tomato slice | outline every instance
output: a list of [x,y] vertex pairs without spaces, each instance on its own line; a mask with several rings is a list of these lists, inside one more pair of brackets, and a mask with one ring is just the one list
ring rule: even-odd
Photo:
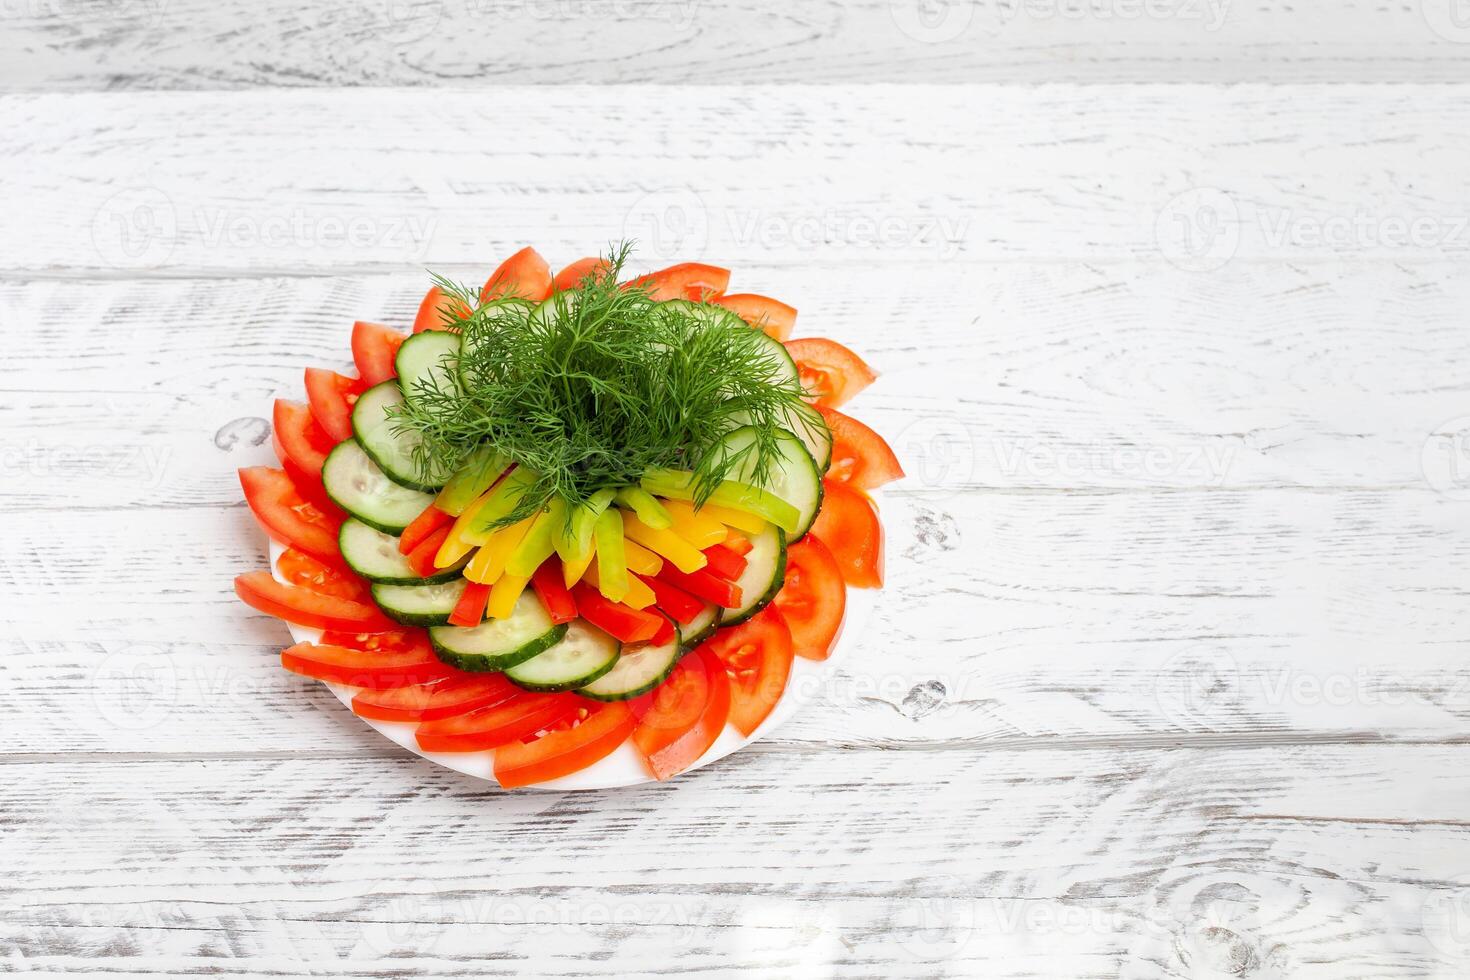
[[823,479],[824,494],[822,506],[811,529],[828,547],[847,583],[860,588],[881,587],[883,580],[883,533],[876,508],[866,495],[846,484]]
[[282,665],[291,672],[321,680],[370,689],[397,688],[447,676],[449,669],[435,658],[431,650],[420,649],[390,652],[375,652],[324,644],[299,643],[282,651]]
[[320,594],[348,599],[361,599],[369,594],[369,584],[354,573],[344,563],[323,561],[294,547],[287,547],[276,563],[277,572],[290,584],[301,587]]
[[707,561],[707,567],[711,573],[721,578],[732,581],[737,580],[747,567],[748,562],[743,556],[722,545],[716,544],[702,551]]
[[804,338],[786,342],[786,349],[798,366],[801,381],[815,404],[830,407],[837,407],[845,403],[867,387],[876,379],[877,375],[861,358],[845,346],[826,338]]
[[422,722],[416,730],[416,739],[421,749],[433,752],[459,752],[488,750],[524,738],[573,716],[587,700],[568,694],[538,694],[522,693],[469,712]]
[[482,301],[508,296],[517,296],[537,303],[547,298],[552,293],[552,278],[548,262],[533,248],[528,246],[520,250],[502,263],[491,275],[482,288],[481,297]]
[[733,311],[753,327],[760,329],[770,336],[783,342],[791,337],[797,317],[797,310],[789,305],[759,294],[732,294],[712,299],[713,303]]
[[335,444],[328,435],[315,421],[307,405],[277,398],[273,407],[273,431],[279,448],[295,466],[319,480],[326,457]]
[[865,424],[838,411],[824,406],[817,406],[833,436],[832,458],[828,478],[865,490],[877,488],[905,475],[900,463],[890,446],[879,434]]
[[558,292],[577,288],[583,279],[591,275],[599,275],[608,267],[606,261],[598,257],[586,257],[577,260],[560,270],[552,281],[552,292]]
[[341,560],[336,536],[341,522],[329,516],[302,496],[296,485],[284,471],[265,467],[249,467],[238,472],[248,505],[263,529],[276,541],[294,546],[316,557],[329,561]]
[[672,563],[665,563],[657,576],[661,580],[687,593],[725,608],[734,608],[739,606],[742,600],[742,591],[739,585],[716,576],[705,568],[692,573],[683,573],[674,568]]
[[599,592],[584,583],[578,583],[571,591],[580,615],[590,623],[624,643],[638,643],[650,640],[659,630],[664,621],[659,615],[610,601]]
[[568,623],[577,618],[578,614],[577,606],[571,592],[564,584],[561,562],[553,557],[544,562],[532,576],[532,585],[543,606],[554,624]]
[[454,516],[443,511],[431,504],[412,522],[405,529],[400,536],[399,549],[402,554],[409,555],[421,544],[440,529],[451,524],[455,520]]
[[522,692],[501,674],[474,675],[457,673],[449,677],[424,684],[379,691],[364,691],[357,694],[352,701],[352,709],[362,717],[388,721],[423,721],[450,717],[507,700]]
[[421,303],[416,315],[412,330],[415,334],[430,330],[450,330],[453,322],[466,316],[470,312],[464,304],[446,293],[437,285],[429,289]]
[[828,548],[816,534],[808,533],[802,540],[788,547],[784,584],[772,603],[782,614],[790,630],[795,654],[811,660],[827,660],[841,630],[845,613],[846,589],[840,567]]
[[363,602],[320,594],[301,587],[278,582],[268,571],[258,571],[239,575],[235,581],[235,592],[244,602],[260,611],[292,623],[313,628],[341,630],[352,632],[380,632],[394,629],[398,626],[370,602]]
[[635,718],[626,703],[600,703],[579,699],[581,703],[573,716],[548,729],[545,734],[533,740],[513,742],[500,747],[495,751],[494,770],[496,778],[503,787],[512,788],[543,782],[579,771],[606,757],[627,739],[635,724]]
[[720,267],[698,263],[682,263],[632,280],[629,285],[648,287],[650,297],[657,301],[676,299],[706,300],[722,296],[729,282],[730,271]]
[[286,475],[301,498],[311,504],[326,518],[334,524],[339,524],[346,519],[346,513],[327,495],[321,478],[301,468],[294,462],[281,444],[279,438],[273,435],[273,447]]
[[701,600],[666,582],[654,577],[639,576],[640,580],[653,592],[657,608],[672,618],[680,625],[686,625],[693,622],[707,605]]
[[372,652],[399,652],[431,650],[432,646],[426,630],[422,628],[398,626],[391,630],[379,632],[362,632],[347,630],[325,630],[321,639],[321,644],[346,647],[357,650]]
[[351,346],[354,361],[362,380],[368,388],[396,376],[395,355],[406,337],[384,325],[358,320],[353,327]]
[[[467,582],[463,593],[448,617],[449,624],[466,628],[472,628],[479,625],[483,619],[492,589],[492,585],[473,582]],[[443,531],[447,535],[448,529]]]
[[334,444],[353,437],[351,418],[352,407],[366,386],[361,379],[348,377],[329,370],[317,368],[306,368],[305,373],[305,389],[313,418]]
[[729,716],[731,701],[730,685],[724,664],[702,645],[681,660],[666,681],[653,691],[628,703],[638,722],[631,736],[652,774],[659,780],[667,779],[686,769],[700,758],[719,737]]
[[720,660],[727,672],[731,691],[730,720],[740,732],[749,738],[778,704],[786,688],[794,656],[792,634],[782,614],[775,608],[768,606],[759,613],[743,623],[717,631],[702,647]]

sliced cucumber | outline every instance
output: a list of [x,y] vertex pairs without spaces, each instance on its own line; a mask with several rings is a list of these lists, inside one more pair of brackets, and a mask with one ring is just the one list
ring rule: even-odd
[[357,441],[388,478],[405,487],[416,490],[431,492],[442,486],[448,475],[434,472],[422,473],[414,458],[414,452],[420,441],[418,434],[409,430],[401,430],[397,420],[387,413],[405,400],[396,380],[390,380],[375,386],[361,395],[353,409],[352,422]]
[[371,590],[374,601],[388,617],[405,625],[428,626],[446,625],[468,582],[461,576],[449,582],[427,585],[408,585],[374,584]]
[[426,578],[417,574],[399,549],[399,538],[381,531],[355,518],[349,518],[343,524],[339,533],[339,546],[344,560],[354,572],[374,583],[414,585],[431,584],[448,581],[460,576],[467,557],[453,567]]
[[[800,439],[817,464],[819,471],[825,474],[830,468],[832,454],[833,436],[825,421],[817,410],[805,402],[795,401],[783,410],[785,428]],[[741,412],[732,416],[736,428],[750,424],[751,420],[748,413]]]
[[578,618],[571,622],[559,642],[533,657],[506,670],[505,675],[519,686],[532,691],[559,691],[572,690],[585,686],[613,669],[618,660],[620,644],[612,637]]
[[715,633],[720,625],[721,608],[713,604],[707,604],[691,623],[679,627],[681,656],[699,645]]
[[786,562],[786,548],[783,531],[769,523],[765,529],[749,538],[752,548],[745,556],[747,563],[745,571],[736,582],[741,587],[742,603],[738,608],[721,610],[721,625],[731,625],[748,619],[763,608],[773,599],[784,583]]
[[356,440],[348,440],[339,444],[329,453],[323,466],[322,479],[326,493],[341,508],[370,527],[389,534],[399,534],[434,501],[431,495],[403,487],[398,483],[390,480]]
[[567,624],[553,624],[543,605],[532,591],[527,591],[518,599],[510,617],[503,619],[490,619],[475,627],[437,626],[430,630],[430,638],[440,660],[465,671],[501,671],[533,658],[561,640],[568,630]]
[[677,633],[674,639],[662,645],[647,644],[623,651],[612,668],[593,682],[578,689],[577,694],[601,701],[618,701],[631,699],[652,690],[668,676],[681,657],[681,646]]
[[460,346],[459,334],[438,330],[428,330],[408,337],[400,347],[395,357],[395,366],[401,391],[408,400],[412,401],[423,396],[426,390],[449,393],[458,390],[457,363]]
[[469,374],[474,358],[465,356],[477,336],[483,339],[488,334],[481,328],[488,324],[492,327],[496,320],[512,316],[517,322],[524,321],[536,307],[536,303],[517,297],[508,297],[491,301],[481,306],[473,318],[474,322],[466,325],[460,334],[460,354],[458,372],[461,383],[476,381]]
[[800,387],[800,377],[798,368],[794,360],[781,342],[759,330],[753,330],[744,321],[731,311],[725,311],[728,316],[732,317],[762,341],[771,362],[771,380],[778,383],[785,382]]
[[[791,543],[799,540],[811,526],[821,505],[822,491],[821,475],[817,462],[799,438],[784,430],[778,430],[777,445],[780,455],[773,462],[760,488],[796,508],[799,514],[796,529],[788,536]],[[757,431],[752,427],[742,427],[723,437],[720,451],[729,454],[737,454],[739,459],[731,478],[737,481],[754,484],[755,457],[752,449]]]

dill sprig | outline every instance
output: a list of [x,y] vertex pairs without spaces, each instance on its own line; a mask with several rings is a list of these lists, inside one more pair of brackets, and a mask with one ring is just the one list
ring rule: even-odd
[[[633,485],[651,468],[685,469],[695,473],[695,499],[700,503],[739,468],[744,479],[761,483],[778,455],[778,431],[814,414],[802,401],[800,384],[781,375],[775,355],[759,333],[717,306],[682,301],[654,302],[645,290],[618,281],[630,249],[624,244],[609,251],[606,268],[540,306],[517,300],[482,299],[474,290],[435,275],[435,283],[471,311],[450,326],[463,336],[456,375],[432,373],[398,411],[399,423],[420,436],[415,459],[424,472],[453,472],[472,451],[486,445],[538,477],[513,512],[499,523],[507,525],[539,511],[555,497],[567,502],[569,511],[600,489]],[[738,456],[716,451],[723,435],[745,424],[756,433],[749,447]]]

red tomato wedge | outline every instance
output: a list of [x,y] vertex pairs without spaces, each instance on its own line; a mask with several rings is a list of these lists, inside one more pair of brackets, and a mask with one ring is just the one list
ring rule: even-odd
[[860,588],[880,588],[883,581],[883,532],[875,506],[863,493],[839,482],[823,480],[824,494],[821,509],[811,529],[828,547],[847,583]]
[[745,736],[751,736],[775,707],[786,688],[794,656],[792,635],[782,614],[773,607],[768,607],[744,623],[717,631],[701,648],[718,658],[726,669],[731,690],[730,722]]
[[786,348],[798,367],[801,382],[815,404],[830,407],[841,406],[867,387],[876,379],[877,375],[861,358],[845,346],[826,338],[803,338],[786,342]]
[[723,295],[729,281],[730,271],[720,267],[698,263],[682,263],[632,280],[629,285],[648,287],[650,297],[657,301],[676,299],[688,299],[699,300],[716,298]]
[[307,405],[277,398],[273,407],[273,431],[279,449],[289,461],[302,471],[319,480],[326,457],[336,443],[315,421]]
[[440,529],[451,524],[455,520],[453,516],[430,504],[402,533],[399,542],[399,549],[402,554],[409,555],[422,543]]
[[572,263],[559,271],[552,281],[552,291],[557,292],[577,288],[583,279],[591,275],[598,274],[607,268],[607,261],[597,257],[586,257]]
[[471,675],[458,673],[444,679],[425,684],[380,691],[362,691],[352,701],[352,709],[362,717],[387,721],[424,721],[450,717],[507,700],[518,695],[522,691],[501,674]]
[[579,614],[590,623],[624,643],[638,643],[650,640],[659,630],[664,621],[662,617],[650,612],[635,609],[624,604],[613,602],[584,583],[578,583],[573,587],[572,592]]
[[726,669],[721,661],[702,645],[681,660],[665,682],[653,691],[628,703],[638,721],[632,735],[635,746],[643,756],[651,773],[659,780],[667,779],[686,769],[704,755],[723,730],[730,711],[731,693]]
[[360,599],[366,596],[369,590],[369,584],[340,562],[325,562],[294,547],[287,547],[276,563],[277,572],[290,584],[301,587],[320,594],[348,599]]
[[545,734],[533,740],[512,742],[496,749],[494,761],[494,774],[502,787],[512,788],[544,782],[582,770],[610,754],[627,739],[635,724],[633,714],[625,703],[600,703],[580,699],[580,703],[574,716],[548,729]]
[[753,327],[760,329],[771,337],[784,342],[789,339],[794,329],[798,311],[794,308],[771,298],[755,294],[732,294],[715,298],[712,302],[733,311]]
[[258,571],[239,575],[235,581],[235,593],[247,604],[260,611],[295,624],[321,629],[330,629],[354,632],[380,632],[396,629],[397,625],[370,602],[363,602],[320,594],[299,586],[288,585],[275,580],[269,572]]
[[488,750],[527,737],[574,716],[586,700],[567,694],[533,694],[523,693],[469,712],[421,723],[416,730],[416,739],[421,749],[433,752],[459,752]]
[[674,568],[671,563],[666,563],[659,572],[657,578],[687,593],[725,608],[734,608],[740,605],[742,598],[742,591],[739,585],[715,576],[707,569],[701,569],[692,573],[683,573]]
[[434,657],[432,651],[412,650],[397,652],[373,652],[323,644],[300,643],[282,651],[282,664],[289,671],[316,679],[363,688],[382,689],[422,683],[431,679],[447,676],[448,668]]
[[291,479],[284,471],[265,467],[252,467],[239,470],[239,476],[248,505],[259,523],[272,538],[284,544],[293,545],[309,554],[327,561],[341,560],[336,537],[341,522],[325,514],[321,509],[304,499]]
[[845,586],[840,567],[828,548],[816,534],[808,533],[802,540],[788,547],[784,585],[772,602],[782,614],[790,630],[795,654],[811,660],[827,660],[840,632],[845,614]]
[[532,585],[545,610],[554,624],[568,623],[577,618],[578,614],[577,606],[571,592],[565,585],[560,561],[553,557],[544,562],[532,576]]
[[376,633],[334,630],[325,630],[320,642],[325,645],[340,646],[368,652],[420,652],[432,650],[427,631],[421,628],[399,626],[391,630]]
[[366,386],[361,379],[348,377],[326,369],[308,368],[305,372],[305,388],[312,416],[334,444],[352,438],[351,412],[359,395],[365,390]]
[[354,325],[351,338],[351,346],[354,362],[365,386],[370,387],[396,376],[395,357],[406,336],[383,325],[364,321],[356,321]]
[[702,552],[706,558],[708,571],[721,578],[732,581],[738,579],[745,570],[748,563],[744,557],[732,550],[722,545],[714,545]]
[[483,301],[509,296],[517,296],[537,303],[547,298],[552,293],[552,277],[548,263],[535,249],[528,246],[518,251],[499,266],[491,275],[482,288],[481,297]]
[[706,605],[703,601],[658,578],[639,576],[640,580],[654,593],[656,607],[681,625],[686,625],[693,622]]
[[273,446],[282,469],[302,499],[310,503],[326,518],[332,523],[339,525],[348,516],[328,496],[320,477],[300,468],[292,459],[281,444],[279,439],[273,435]]
[[[471,628],[479,625],[483,619],[491,592],[491,585],[474,582],[467,582],[462,594],[448,618],[449,625]],[[449,529],[444,529],[443,533],[447,535]]]
[[453,322],[468,315],[470,311],[463,303],[448,295],[438,286],[434,286],[426,294],[417,312],[412,330],[415,334],[430,330],[448,330]]
[[834,409],[817,406],[833,436],[832,460],[827,478],[866,490],[874,489],[905,476],[902,466],[891,448],[879,434],[865,424]]

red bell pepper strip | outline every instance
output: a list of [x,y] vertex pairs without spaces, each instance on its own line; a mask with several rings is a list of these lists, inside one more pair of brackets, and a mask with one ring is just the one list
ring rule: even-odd
[[437,530],[452,523],[456,518],[431,504],[400,534],[399,549],[402,554],[407,555]]
[[565,586],[560,562],[554,557],[544,562],[532,576],[532,585],[543,606],[555,625],[569,622],[578,617],[577,605],[569,589]]
[[655,645],[663,645],[674,641],[677,635],[673,619],[666,616],[660,616],[661,625],[649,642]]
[[438,570],[435,560],[440,548],[453,529],[449,526],[444,526],[435,531],[416,546],[407,556],[408,565],[420,576],[427,577],[434,575]]
[[655,577],[647,577],[639,576],[640,580],[654,593],[656,606],[682,626],[694,621],[706,605],[701,600],[674,586]]
[[472,582],[467,582],[464,592],[449,616],[447,621],[452,625],[469,628],[477,626],[482,622],[492,587],[491,585]]
[[584,583],[578,583],[572,590],[579,614],[595,626],[625,643],[637,643],[650,640],[658,631],[664,619],[656,614],[632,608],[624,604],[612,602]]
[[658,578],[692,595],[725,608],[736,608],[741,604],[742,592],[740,586],[711,574],[707,568],[688,574],[680,572],[669,563],[665,563],[659,573]]
[[706,568],[713,574],[721,578],[731,581],[736,581],[745,570],[748,563],[745,558],[720,544],[716,544],[702,551],[707,561]]

